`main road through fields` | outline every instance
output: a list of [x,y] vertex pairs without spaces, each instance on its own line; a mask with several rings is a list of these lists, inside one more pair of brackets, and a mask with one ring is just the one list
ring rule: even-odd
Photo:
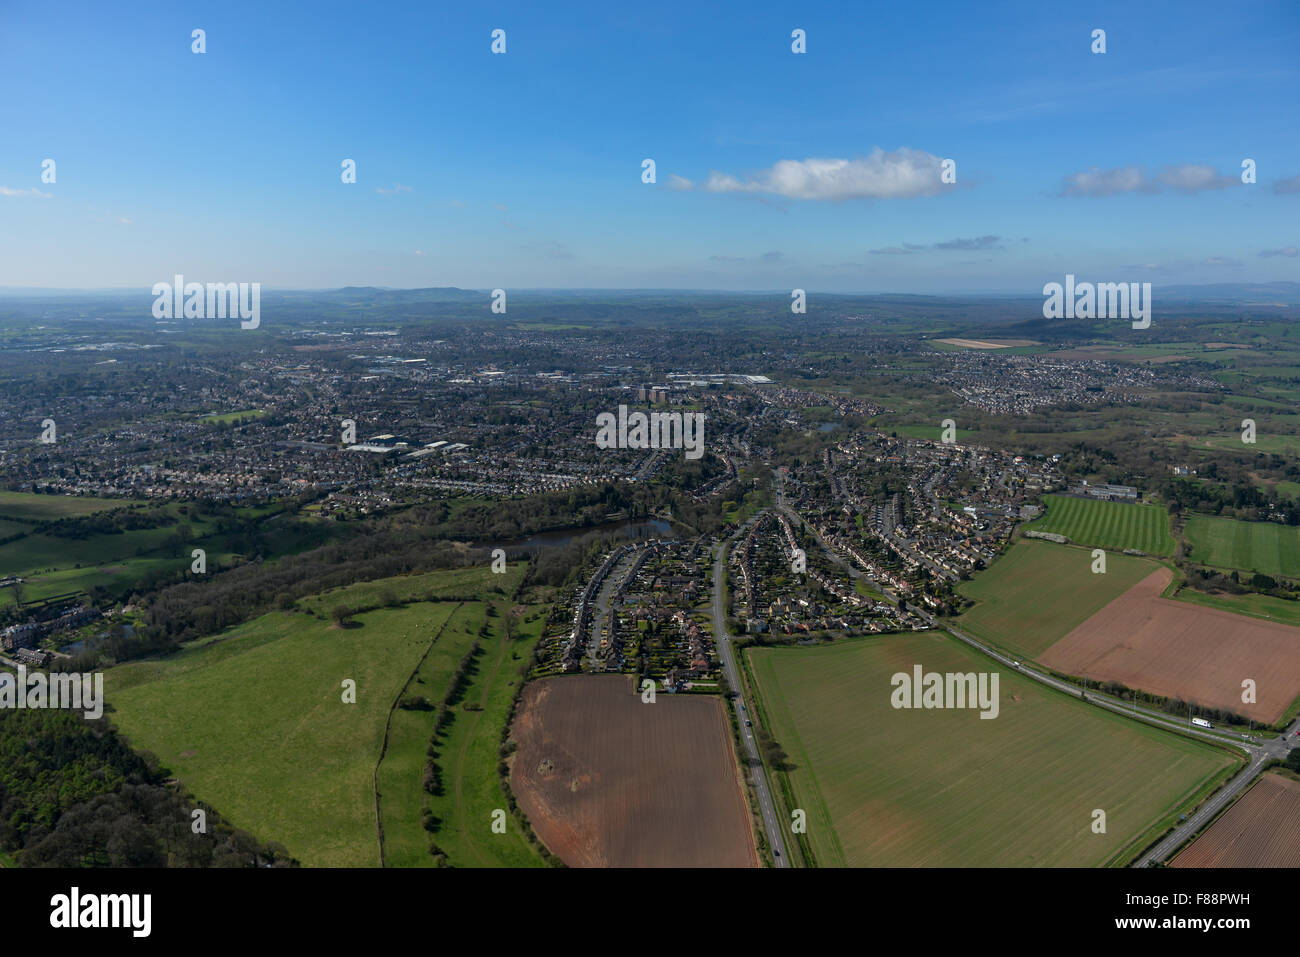
[[744,706],[743,684],[735,661],[731,638],[726,628],[725,599],[723,572],[731,540],[749,530],[746,522],[730,539],[719,544],[713,567],[713,585],[712,614],[717,645],[727,681],[736,694],[732,702],[738,718],[749,766],[769,844],[773,850],[775,867],[789,867],[783,837],[783,832],[770,791],[756,742],[751,728],[745,721],[758,722],[758,714]]
[[[1027,667],[1019,659],[1005,655],[947,623],[941,623],[932,615],[913,604],[912,610],[931,626],[946,631],[990,658],[1038,682],[1124,716],[1205,740],[1240,748],[1249,758],[1248,764],[1194,813],[1134,862],[1132,866],[1143,867],[1164,861],[1193,836],[1221,810],[1234,800],[1261,772],[1265,764],[1272,758],[1284,759],[1295,741],[1300,747],[1300,739],[1293,734],[1300,729],[1300,717],[1279,737],[1249,741],[1235,739],[1226,733],[1200,730],[1164,713],[1130,705],[1094,691],[1083,692],[1077,686]],[[804,523],[807,533],[854,578],[862,577],[860,572],[852,563],[821,539],[813,527]],[[786,505],[778,482],[777,508],[793,522],[801,522],[797,513]],[[886,589],[879,589],[890,602],[897,604],[895,596]],[[719,591],[715,567],[715,603]]]

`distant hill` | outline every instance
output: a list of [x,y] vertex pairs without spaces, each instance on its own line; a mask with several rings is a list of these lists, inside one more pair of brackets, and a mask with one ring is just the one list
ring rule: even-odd
[[1291,304],[1300,304],[1300,283],[1287,281],[1278,281],[1265,283],[1229,283],[1161,286],[1152,289],[1158,303],[1161,299],[1178,301],[1252,304],[1256,305],[1271,302]]

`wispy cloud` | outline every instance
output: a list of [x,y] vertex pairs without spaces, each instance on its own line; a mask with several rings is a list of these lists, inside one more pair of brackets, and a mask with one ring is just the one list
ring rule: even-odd
[[14,189],[4,186],[0,186],[0,196],[9,197],[22,197],[51,198],[53,194],[41,191],[35,188],[25,189]]
[[1272,187],[1272,191],[1276,194],[1291,194],[1300,193],[1300,173],[1294,176],[1275,181]]
[[1164,167],[1153,177],[1140,166],[1127,166],[1104,170],[1094,167],[1068,175],[1064,179],[1061,191],[1062,196],[1103,197],[1126,193],[1155,193],[1167,188],[1186,194],[1229,187],[1240,183],[1237,177],[1218,173],[1213,167],[1201,164],[1172,164]]
[[1102,170],[1096,167],[1066,176],[1061,195],[1070,196],[1105,196],[1129,192],[1151,192],[1155,190],[1147,179],[1146,174],[1140,167],[1130,166],[1107,170]]
[[991,235],[969,238],[956,238],[928,245],[904,243],[900,246],[885,247],[869,251],[875,255],[908,255],[925,250],[956,251],[998,250],[1005,249],[1003,237]]
[[574,253],[561,242],[552,240],[544,240],[521,245],[519,248],[545,259],[552,260],[571,260],[575,258]]
[[776,195],[791,199],[825,201],[860,199],[908,198],[938,194],[947,187],[940,180],[942,159],[927,152],[904,148],[887,152],[877,146],[868,156],[854,159],[830,158],[812,158],[800,160],[780,160],[771,167],[744,178],[713,170],[706,181],[698,184],[677,175],[670,176],[668,188],[721,193],[739,193]]
[[781,251],[768,251],[756,257],[744,257],[713,255],[708,258],[710,262],[735,265],[740,264],[773,264],[782,262],[786,259]]
[[1204,190],[1222,189],[1240,183],[1239,177],[1219,174],[1211,166],[1196,164],[1181,164],[1163,168],[1157,178],[1160,183],[1177,191],[1185,193],[1193,193]]
[[1300,255],[1300,250],[1295,246],[1282,248],[1263,250],[1259,253],[1260,257],[1266,258],[1279,256],[1283,257],[1294,258]]
[[391,188],[377,187],[376,192],[383,195],[393,195],[410,192],[412,191],[412,187],[398,183]]
[[994,235],[987,235],[968,239],[960,238],[934,244],[933,248],[939,250],[962,250],[966,251],[977,250],[1000,249],[1004,248],[1002,237]]

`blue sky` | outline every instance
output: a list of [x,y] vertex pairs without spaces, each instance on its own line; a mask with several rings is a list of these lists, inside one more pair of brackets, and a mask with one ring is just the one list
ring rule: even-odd
[[[1164,283],[1300,280],[1300,3],[971,4],[737,3],[716,11],[703,4],[68,3],[0,2],[0,286],[142,287],[183,272],[192,281],[259,281],[268,287],[400,286],[775,289],[880,292],[1039,292],[1069,271],[1084,279]],[[957,184],[938,183],[938,162],[955,160]],[[506,30],[506,54],[490,53],[492,29]],[[642,159],[656,160],[657,184],[641,183]],[[357,183],[339,181],[344,158],[357,161]],[[1257,183],[1239,182],[1244,158],[1256,161]],[[191,53],[192,29],[205,29],[207,53]],[[807,53],[791,52],[793,29],[806,30]],[[41,183],[43,159],[56,160],[56,183]],[[1095,28],[1106,30],[1106,54],[1090,52]]]

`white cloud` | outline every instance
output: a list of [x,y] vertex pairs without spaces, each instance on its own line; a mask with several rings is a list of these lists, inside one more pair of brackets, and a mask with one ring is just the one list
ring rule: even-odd
[[683,177],[670,177],[670,188],[679,189],[697,188],[708,192],[773,194],[792,199],[830,201],[871,198],[906,198],[936,194],[944,188],[940,178],[942,159],[927,152],[903,148],[887,152],[877,146],[867,157],[854,159],[812,158],[801,160],[780,160],[771,167],[745,179],[713,170],[707,181],[696,187]]
[[1102,170],[1096,167],[1066,176],[1061,195],[1072,196],[1107,196],[1121,193],[1154,190],[1141,167],[1129,166],[1108,170]]
[[1189,195],[1204,190],[1227,188],[1240,182],[1236,177],[1217,173],[1213,167],[1201,164],[1175,164],[1166,166],[1153,178],[1140,166],[1128,166],[1105,170],[1092,166],[1088,170],[1066,175],[1060,195],[1073,196],[1102,197],[1125,193],[1155,193],[1166,187]]
[[1283,248],[1264,250],[1259,253],[1259,256],[1265,258],[1278,256],[1294,258],[1300,255],[1300,250],[1295,247],[1287,247]]
[[394,195],[412,191],[412,187],[397,183],[393,188],[389,189],[381,187],[376,187],[376,192],[383,195]]
[[1239,183],[1239,178],[1218,174],[1211,166],[1196,164],[1179,164],[1165,167],[1158,176],[1159,182],[1179,192],[1192,193],[1204,190],[1225,188]]
[[52,193],[46,193],[34,188],[28,189],[14,189],[0,185],[0,196],[9,197],[23,197],[52,198]]

